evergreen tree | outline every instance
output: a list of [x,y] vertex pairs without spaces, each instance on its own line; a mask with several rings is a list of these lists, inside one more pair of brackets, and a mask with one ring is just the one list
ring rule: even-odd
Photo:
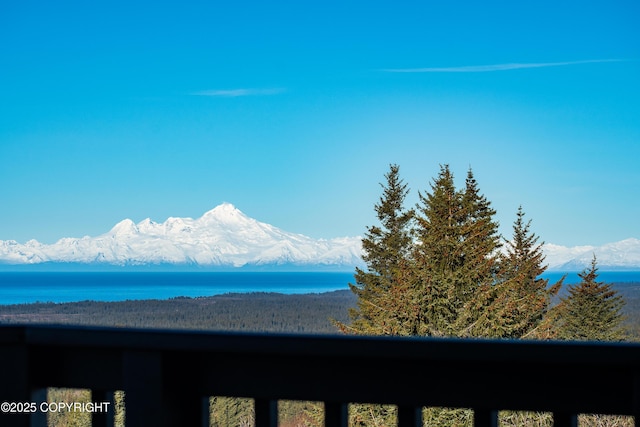
[[538,338],[542,336],[539,328],[548,312],[552,296],[557,294],[565,277],[550,287],[549,280],[539,277],[546,269],[542,247],[542,243],[538,243],[538,238],[530,229],[531,220],[525,222],[523,208],[519,207],[516,220],[513,227],[513,240],[506,242],[506,251],[501,260],[498,282],[493,290],[493,301],[490,307],[491,315],[489,319],[493,332],[487,336],[514,338]]
[[500,246],[497,222],[492,219],[495,213],[486,197],[481,194],[472,172],[468,171],[465,189],[460,191],[455,190],[453,176],[448,165],[444,165],[431,186],[431,193],[419,194],[420,200],[417,219],[417,243],[415,249],[417,286],[423,314],[422,334],[443,336],[460,335],[468,324],[477,316],[477,310],[473,311],[479,290],[493,284],[497,265],[496,249]]
[[408,324],[409,312],[406,299],[410,288],[410,258],[412,243],[410,227],[413,216],[413,210],[405,210],[403,204],[409,190],[399,175],[399,166],[392,164],[389,172],[385,174],[386,184],[381,184],[383,193],[375,209],[380,225],[369,227],[362,241],[366,271],[356,267],[356,284],[350,284],[351,291],[358,297],[357,308],[350,310],[351,325],[338,323],[338,327],[345,332],[355,333],[388,335],[411,334],[411,328]]
[[455,189],[454,178],[448,165],[441,165],[439,175],[431,185],[431,191],[425,194],[419,193],[419,204],[417,205],[416,228],[417,243],[414,248],[417,283],[416,296],[420,312],[420,322],[419,335],[438,336],[451,335],[460,301],[458,297],[462,293],[458,287],[458,274],[462,259],[461,247],[463,215],[461,194]]
[[558,308],[558,338],[568,340],[613,341],[623,340],[625,336],[622,326],[623,317],[621,310],[625,303],[623,297],[607,283],[597,281],[598,277],[595,254],[590,267],[578,274],[582,281],[576,286],[568,286],[568,297],[562,298]]
[[463,255],[464,274],[471,286],[462,294],[464,302],[468,300],[479,284],[493,284],[497,266],[497,251],[501,246],[500,237],[498,231],[498,224],[493,218],[496,212],[484,195],[480,193],[477,182],[470,168],[466,180],[466,187],[462,197],[463,219],[463,231],[464,249]]
[[[406,184],[400,179],[398,166],[391,164],[389,172],[385,175],[386,183],[382,185],[383,193],[375,209],[380,225],[368,227],[362,242],[364,252],[363,257],[367,267],[366,271],[356,267],[356,284],[349,284],[351,290],[358,298],[356,308],[350,309],[351,325],[335,322],[343,332],[349,333],[379,335],[415,335],[415,322],[410,321],[414,317],[410,302],[412,284],[411,263],[410,259],[412,246],[411,225],[414,211],[404,209],[404,201],[409,191]],[[396,414],[385,405],[375,405],[353,404],[349,410],[352,425],[378,425],[382,419],[392,425]]]
[[501,246],[498,223],[492,219],[496,213],[485,196],[480,194],[477,183],[470,168],[467,174],[466,185],[462,200],[464,212],[463,236],[464,240],[464,265],[463,275],[467,284],[463,290],[467,291],[462,295],[464,305],[458,315],[456,328],[456,334],[460,336],[466,336],[473,335],[484,336],[488,334],[480,328],[486,324],[485,318],[491,313],[488,312],[493,296],[499,258],[497,251]]

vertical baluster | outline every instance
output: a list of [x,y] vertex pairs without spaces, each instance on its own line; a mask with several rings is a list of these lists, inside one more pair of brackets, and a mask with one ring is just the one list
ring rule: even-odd
[[[29,401],[30,396],[29,387],[29,383],[30,377],[34,374],[30,371],[29,359],[27,350],[25,346],[17,345],[6,345],[4,344],[0,346],[0,402],[16,402]],[[30,418],[29,414],[17,414],[0,412],[0,425],[14,427],[25,427],[30,425]]]
[[114,427],[115,404],[113,392],[92,390],[91,393],[91,398],[92,402],[100,404],[107,403],[105,410],[100,410],[92,412],[91,417],[91,427]]
[[210,397],[208,396],[204,396],[200,398],[201,406],[201,427],[209,427],[211,423],[210,416]]
[[408,406],[402,406],[398,406],[398,427],[422,427],[422,407]]
[[554,412],[553,415],[554,424],[553,422],[554,427],[577,427],[578,423],[577,422],[577,418],[578,420],[577,414],[566,413],[562,412]]
[[324,423],[325,427],[348,427],[348,404],[344,403],[329,402],[325,402],[324,407]]
[[255,399],[254,403],[255,413],[255,427],[277,427],[278,421],[278,413],[277,400],[269,399]]
[[47,412],[40,411],[42,402],[47,402],[48,389],[45,387],[40,388],[36,388],[31,391],[31,402],[37,403],[38,410],[31,414],[30,427],[48,427],[48,416]]
[[164,421],[166,426],[197,427],[209,426],[209,401],[208,397],[200,395],[197,382],[188,375],[184,373],[180,363],[171,363],[167,360],[164,360],[164,379],[163,384],[164,390],[162,398],[162,406]]
[[124,351],[123,359],[126,421],[127,425],[138,426],[161,426],[165,424],[162,408],[163,385],[161,356],[159,352],[141,351]]
[[633,381],[634,381],[633,386],[633,413],[635,424],[635,426],[640,427],[640,373],[635,373]]
[[474,409],[474,427],[498,427],[498,410]]

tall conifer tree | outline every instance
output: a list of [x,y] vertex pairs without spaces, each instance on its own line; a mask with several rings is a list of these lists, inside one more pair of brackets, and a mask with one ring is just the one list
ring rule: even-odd
[[416,295],[421,310],[420,335],[439,336],[447,336],[453,334],[453,327],[461,302],[458,298],[460,293],[459,284],[459,268],[463,260],[461,242],[463,231],[462,195],[455,189],[454,178],[448,165],[441,165],[439,174],[431,185],[431,191],[425,194],[419,193],[419,203],[417,207],[416,230],[417,243],[415,247],[416,274],[418,286]]
[[468,285],[461,297],[465,303],[472,297],[479,286],[484,284],[489,285],[494,284],[498,260],[497,249],[501,247],[500,236],[498,232],[498,224],[493,218],[496,212],[484,195],[480,193],[477,183],[470,168],[467,174],[466,187],[462,196],[463,220],[463,272]]
[[616,341],[624,339],[625,335],[622,325],[623,317],[621,310],[624,305],[623,297],[609,284],[598,281],[597,264],[595,254],[590,267],[578,274],[582,281],[577,286],[569,286],[568,290],[569,296],[562,298],[558,308],[558,317],[557,338],[567,340]]
[[466,180],[466,186],[462,196],[463,220],[464,263],[462,267],[463,281],[462,291],[460,296],[464,305],[459,312],[455,329],[458,336],[486,336],[488,331],[482,329],[487,326],[487,317],[491,315],[489,307],[494,298],[494,287],[499,264],[499,257],[498,250],[501,246],[501,240],[498,230],[498,224],[493,218],[496,212],[484,195],[480,193],[477,182],[470,168]]
[[495,211],[485,196],[481,194],[472,171],[468,170],[465,188],[459,191],[455,188],[453,174],[445,164],[431,186],[431,191],[425,195],[421,194],[418,209],[415,254],[417,280],[424,316],[423,334],[428,335],[460,335],[463,329],[477,314],[469,311],[476,309],[474,305],[479,289],[493,285],[496,269],[496,251],[500,244],[498,225],[493,218]]
[[523,208],[519,207],[516,220],[513,226],[513,239],[506,242],[506,252],[502,257],[499,276],[499,281],[495,288],[496,298],[490,308],[494,313],[493,318],[497,321],[492,325],[494,337],[520,338],[525,337],[532,338],[539,337],[538,328],[549,309],[551,298],[558,293],[564,278],[549,287],[549,280],[539,277],[546,271],[545,258],[542,249],[542,243],[538,243],[538,237],[530,229],[531,220],[525,222]]
[[358,298],[357,308],[350,311],[352,322],[349,326],[342,324],[337,325],[345,332],[369,334],[411,334],[406,324],[408,312],[405,306],[411,273],[410,260],[412,242],[410,226],[413,216],[413,210],[404,210],[404,201],[409,190],[399,175],[399,165],[391,164],[389,172],[385,174],[386,184],[381,184],[383,192],[379,202],[374,206],[380,225],[369,227],[362,241],[364,254],[363,258],[367,266],[366,271],[356,267],[356,284],[350,284],[350,288]]
[[[393,163],[385,177],[387,182],[382,185],[383,193],[375,207],[375,211],[380,224],[368,228],[362,241],[366,271],[356,267],[355,278],[357,283],[349,285],[353,293],[358,297],[357,307],[350,310],[351,324],[336,323],[339,329],[346,333],[374,335],[414,335],[416,332],[414,311],[411,307],[412,283],[411,250],[412,246],[411,225],[414,214],[413,210],[404,210],[404,201],[409,191],[399,174],[399,167]],[[350,408],[350,423],[356,425],[377,425],[381,423],[392,426],[396,420],[395,410],[387,405],[353,404]]]

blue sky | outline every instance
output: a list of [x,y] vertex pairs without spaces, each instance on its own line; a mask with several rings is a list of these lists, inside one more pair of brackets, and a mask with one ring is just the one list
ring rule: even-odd
[[451,166],[461,187],[467,168],[473,168],[481,189],[497,210],[502,232],[509,236],[517,207],[522,205],[538,235],[545,241],[566,245],[601,244],[639,236],[640,128],[640,5],[634,1],[534,2],[351,2],[335,1],[309,2],[158,2],[82,1],[38,2],[2,1],[0,12],[0,240],[53,242],[62,237],[102,234],[123,218],[163,220],[170,216],[198,217],[222,202],[231,202],[248,215],[281,228],[319,238],[360,235],[375,221],[373,207],[389,163],[397,163],[411,190],[407,205],[414,204],[445,162]]

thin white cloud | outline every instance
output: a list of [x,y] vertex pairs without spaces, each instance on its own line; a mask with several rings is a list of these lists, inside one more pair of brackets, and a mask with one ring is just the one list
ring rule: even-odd
[[286,90],[283,88],[264,88],[260,89],[252,88],[241,88],[239,89],[209,90],[194,92],[190,94],[197,96],[222,97],[234,97],[257,96],[263,96],[280,94]]
[[594,60],[568,61],[562,62],[532,63],[512,63],[488,65],[476,66],[444,67],[420,68],[396,69],[384,69],[385,72],[404,73],[469,73],[488,72],[514,70],[520,69],[537,68],[563,66],[593,63],[614,62],[620,62],[624,59],[596,59]]

